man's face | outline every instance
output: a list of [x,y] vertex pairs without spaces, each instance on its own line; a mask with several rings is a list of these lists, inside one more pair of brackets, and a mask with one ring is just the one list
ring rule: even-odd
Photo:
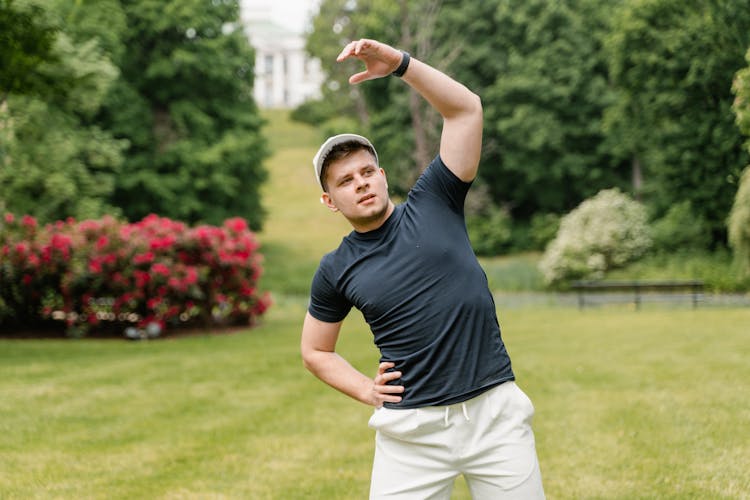
[[385,172],[375,164],[375,160],[370,152],[363,149],[355,152],[330,164],[325,171],[327,190],[322,197],[323,202],[332,210],[341,212],[358,232],[364,232],[379,228],[390,214],[393,208],[388,195]]

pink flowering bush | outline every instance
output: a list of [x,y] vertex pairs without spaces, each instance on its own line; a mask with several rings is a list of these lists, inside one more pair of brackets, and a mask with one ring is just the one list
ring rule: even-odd
[[77,221],[70,219],[39,227],[32,217],[6,214],[0,222],[0,326],[13,328],[55,324],[64,322],[68,335],[81,336],[98,331],[117,329],[154,335],[166,329],[194,325],[252,325],[270,305],[269,297],[256,289],[262,269],[258,242],[242,218],[227,219],[221,227],[204,225],[193,227],[169,219],[151,215],[136,223],[126,223],[106,216],[98,220]]

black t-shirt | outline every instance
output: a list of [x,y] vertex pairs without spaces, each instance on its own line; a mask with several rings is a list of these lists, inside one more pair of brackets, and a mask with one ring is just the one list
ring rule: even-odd
[[374,341],[381,353],[381,361],[392,361],[403,377],[394,383],[405,386],[402,402],[385,404],[388,408],[412,408],[459,403],[514,377],[510,360],[502,340],[494,303],[485,275],[472,250],[465,225],[463,207],[470,184],[460,180],[436,157],[410,191],[406,202],[398,206],[381,227],[366,233],[351,232],[336,250],[324,256],[313,279],[309,312],[316,319],[326,322],[338,322],[344,319],[353,306],[361,311],[374,336]]

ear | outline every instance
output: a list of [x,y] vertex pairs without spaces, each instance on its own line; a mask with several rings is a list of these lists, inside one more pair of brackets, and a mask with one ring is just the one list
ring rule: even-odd
[[385,179],[385,184],[386,190],[388,187],[387,176],[385,170],[382,168],[379,169],[381,173]]
[[321,195],[320,202],[328,207],[331,211],[336,212],[338,211],[338,209],[330,196],[327,192],[325,192]]

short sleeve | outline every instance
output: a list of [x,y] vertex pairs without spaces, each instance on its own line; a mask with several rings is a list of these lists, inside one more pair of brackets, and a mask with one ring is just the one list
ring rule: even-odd
[[309,313],[318,320],[331,323],[336,323],[343,320],[348,314],[352,307],[352,305],[340,292],[339,293],[325,274],[323,262],[312,279],[310,302],[308,309]]
[[458,178],[443,162],[440,156],[437,156],[424,171],[412,189],[415,194],[419,192],[428,192],[438,196],[441,199],[456,213],[463,214],[464,204],[468,191],[472,184],[471,182],[465,182]]

